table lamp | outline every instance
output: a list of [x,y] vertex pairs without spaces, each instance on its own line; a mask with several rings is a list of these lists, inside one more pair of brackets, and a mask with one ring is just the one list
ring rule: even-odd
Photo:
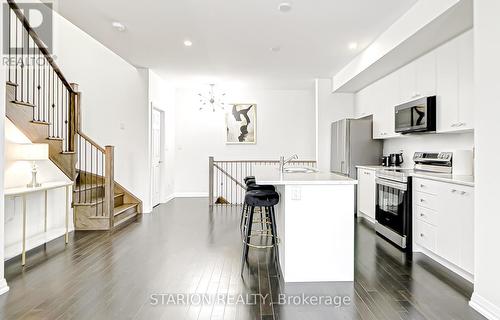
[[30,188],[40,187],[42,185],[36,181],[37,168],[36,161],[39,160],[49,160],[49,151],[48,144],[17,144],[15,147],[15,159],[25,161],[32,161],[32,179],[31,183],[27,184],[27,187]]

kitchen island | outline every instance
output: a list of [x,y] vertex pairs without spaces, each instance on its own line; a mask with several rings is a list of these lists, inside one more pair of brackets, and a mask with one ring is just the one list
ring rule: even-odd
[[322,172],[303,173],[297,172],[281,174],[277,167],[265,166],[258,166],[253,169],[257,184],[274,185],[280,196],[280,201],[276,208],[277,231],[279,239],[279,253],[280,267],[285,282],[354,281],[354,186],[358,181],[337,174]]

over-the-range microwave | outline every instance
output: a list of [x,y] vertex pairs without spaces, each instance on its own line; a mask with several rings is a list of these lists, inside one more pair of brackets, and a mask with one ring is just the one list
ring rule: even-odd
[[402,104],[395,107],[395,132],[405,134],[415,132],[421,132],[436,131],[436,96],[428,96],[430,97],[425,97]]

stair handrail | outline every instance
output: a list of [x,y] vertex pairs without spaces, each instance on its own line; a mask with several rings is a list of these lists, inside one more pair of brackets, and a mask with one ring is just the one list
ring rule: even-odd
[[47,49],[45,45],[36,32],[32,28],[29,23],[28,19],[25,17],[20,8],[13,0],[7,0],[9,5],[23,25],[26,30],[29,34],[37,46],[40,51],[44,56],[55,72],[58,76],[61,81],[70,92],[74,93],[73,89],[70,84],[64,76],[60,69]]
[[105,153],[106,151],[107,150],[103,147],[102,147],[88,136],[88,135],[85,134],[80,130],[77,131],[78,135],[79,135],[86,140],[96,148],[100,150],[101,152]]
[[[114,146],[106,145],[104,148],[82,131],[81,125],[80,102],[81,98],[81,94],[76,83],[70,83],[65,77],[49,51],[43,41],[30,25],[29,21],[23,13],[21,9],[14,0],[7,0],[8,5],[33,41],[36,45],[38,50],[43,56],[69,94],[69,102],[67,124],[67,134],[68,148],[63,150],[63,152],[76,152],[76,146],[75,140],[78,135],[96,149],[103,154],[105,165],[101,170],[105,170],[101,177],[104,179],[105,189],[104,199],[105,205],[105,211],[109,216],[110,227],[114,227],[114,188],[115,184],[121,188],[125,189],[114,181]],[[138,201],[140,206],[141,201],[131,194],[131,196]],[[10,80],[10,68],[9,70],[9,82]],[[94,174],[98,176],[98,172]],[[79,150],[80,154],[83,151]],[[91,176],[94,173],[90,172]]]

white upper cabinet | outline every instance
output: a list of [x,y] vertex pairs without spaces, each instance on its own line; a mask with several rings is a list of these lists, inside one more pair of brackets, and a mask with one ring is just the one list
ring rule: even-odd
[[355,96],[355,118],[361,118],[367,116],[372,115],[374,111],[373,102],[373,97],[375,93],[375,88],[371,85],[359,91]]
[[418,59],[414,63],[415,67],[416,79],[416,89],[414,94],[416,98],[428,96],[432,96],[436,94],[436,54],[434,51],[425,55]]
[[398,94],[399,92],[398,100],[398,104],[404,103],[412,100],[416,98],[416,77],[415,64],[411,63],[401,68],[395,72],[396,76],[398,79]]
[[459,130],[474,129],[474,95],[473,84],[474,80],[473,53],[473,31],[469,31],[458,38],[458,44],[459,48],[458,53],[458,100],[458,118],[461,123]]
[[474,129],[473,118],[474,103],[473,92],[473,31],[468,31],[459,36],[363,89],[356,94],[355,115],[358,119],[373,114],[373,138],[380,139],[395,137],[400,135],[394,132],[394,106],[401,104],[423,97],[437,95],[436,115],[437,119],[437,132],[450,132],[470,130]]
[[435,52],[430,52],[405,66],[395,72],[398,79],[399,86],[398,89],[399,97],[397,101],[400,104],[426,96],[431,96],[436,94],[436,56]]
[[437,132],[443,132],[460,131],[473,129],[473,51],[472,31],[469,31],[450,41],[437,49],[437,84],[436,88],[437,94]]
[[398,85],[398,79],[397,75],[393,73],[377,82],[375,86],[377,93],[375,97],[376,103],[376,112],[373,113],[373,139],[381,139],[399,136],[400,134],[395,133],[395,118],[394,108],[398,103],[398,94],[396,90],[394,90]]

